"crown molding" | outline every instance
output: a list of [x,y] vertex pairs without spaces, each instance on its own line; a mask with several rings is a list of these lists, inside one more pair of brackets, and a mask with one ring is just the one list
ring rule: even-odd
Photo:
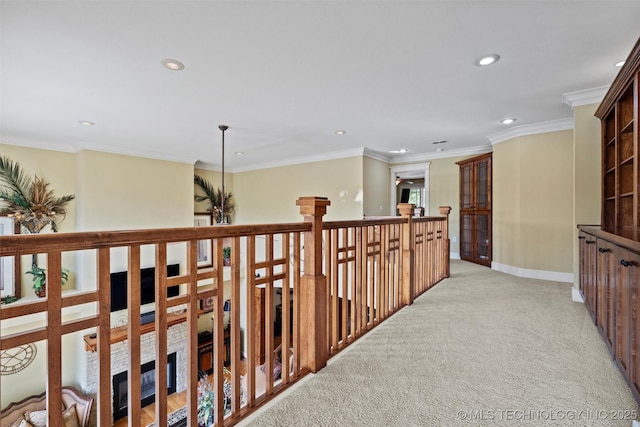
[[33,148],[47,150],[62,152],[73,153],[77,151],[73,145],[69,144],[43,143],[44,142],[25,138],[21,138],[8,136],[0,135],[0,144],[4,144],[29,148]]
[[437,159],[457,157],[468,156],[487,153],[492,151],[492,147],[488,145],[457,149],[445,149],[440,152],[417,154],[411,155],[395,156],[390,160],[390,164],[397,165],[408,163],[414,163],[427,161]]
[[572,109],[579,106],[600,103],[603,99],[609,89],[609,86],[603,86],[601,87],[584,90],[566,93],[562,94],[562,103],[569,105]]
[[[292,158],[285,160],[274,162],[251,165],[244,167],[234,167],[228,172],[236,173],[287,166],[324,161],[360,156],[364,156],[366,149],[363,147],[353,149],[331,152],[315,155]],[[203,162],[198,162],[196,166],[205,169],[220,171],[219,167],[214,167],[210,164]]]
[[177,157],[173,155],[169,155],[153,151],[139,150],[135,150],[123,148],[114,149],[113,147],[107,146],[100,144],[94,144],[82,142],[78,142],[73,144],[58,144],[46,143],[29,139],[3,136],[0,136],[0,144],[5,144],[23,147],[71,153],[77,153],[81,151],[87,150],[138,157],[182,163],[193,165],[197,160],[185,157]]
[[387,163],[391,162],[390,161],[390,156],[386,156],[377,151],[371,149],[366,147],[364,147],[363,156],[367,157]]
[[178,163],[183,163],[193,165],[196,163],[196,159],[194,158],[171,155],[154,151],[144,150],[138,150],[119,147],[115,149],[111,147],[100,144],[82,143],[78,143],[76,151],[89,150],[110,153],[151,159],[168,161]]
[[505,131],[497,133],[487,136],[492,145],[494,145],[517,137],[566,130],[574,129],[574,118],[568,118],[527,125],[517,126]]

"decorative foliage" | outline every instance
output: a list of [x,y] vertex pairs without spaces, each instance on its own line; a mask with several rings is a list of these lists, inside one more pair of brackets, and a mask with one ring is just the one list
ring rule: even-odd
[[[194,175],[194,183],[200,187],[204,191],[205,195],[194,195],[195,201],[200,202],[207,201],[209,205],[207,211],[212,212],[215,223],[220,223],[222,218],[221,214],[223,197],[221,188],[214,189],[211,183],[198,175]],[[228,217],[235,212],[235,204],[232,193],[229,192],[224,194],[224,216],[225,220],[230,218]]]
[[226,266],[230,266],[231,264],[231,247],[227,246],[223,247],[223,265]]
[[[49,189],[49,183],[36,175],[33,180],[26,175],[19,165],[3,155],[0,159],[0,212],[14,218],[21,226],[22,230],[32,234],[38,234],[45,226],[50,225],[53,232],[58,232],[58,223],[64,219],[67,213],[66,208],[67,203],[74,199],[75,195],[68,195],[56,197],[53,191]],[[37,295],[44,296],[46,283],[46,274],[44,269],[37,266],[37,254],[32,254],[32,269],[25,274],[31,274],[34,280],[33,287]],[[68,270],[62,268],[62,285],[68,280]]]
[[[208,426],[213,423],[215,400],[213,386],[206,374],[198,381],[198,401],[197,405],[198,419],[198,426]],[[223,369],[224,381],[223,386],[224,400],[223,398],[225,412],[230,409],[231,399],[231,384],[228,379],[231,373],[225,366]]]
[[206,375],[198,381],[198,399],[197,403],[198,421],[198,426],[206,426],[213,422],[215,400],[213,388]]
[[72,195],[67,195],[60,197],[55,196],[53,190],[49,189],[49,183],[36,175],[33,180],[27,176],[18,164],[3,156],[0,160],[0,207],[0,213],[4,213],[16,219],[23,229],[32,234],[37,234],[47,225],[51,225],[52,231],[58,232],[58,222],[62,221],[66,214],[65,205],[76,197]]
[[[39,296],[41,294],[45,295],[46,289],[46,270],[43,268],[41,268],[34,264],[31,270],[25,273],[33,276],[33,288],[35,293]],[[69,275],[69,270],[65,268],[62,268],[61,273],[61,284],[63,285],[67,282]]]

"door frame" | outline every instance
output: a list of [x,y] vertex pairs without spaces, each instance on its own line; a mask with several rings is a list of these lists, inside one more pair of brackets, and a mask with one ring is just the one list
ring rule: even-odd
[[425,216],[429,216],[429,167],[431,162],[426,162],[422,163],[414,163],[390,167],[390,180],[391,202],[390,211],[394,216],[397,209],[396,182],[398,178],[424,178],[424,200]]

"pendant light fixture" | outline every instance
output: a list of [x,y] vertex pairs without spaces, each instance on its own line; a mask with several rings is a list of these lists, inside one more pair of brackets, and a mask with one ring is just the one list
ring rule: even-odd
[[225,181],[225,168],[224,164],[225,160],[225,132],[229,127],[226,125],[222,124],[218,126],[222,133],[222,186],[221,209],[221,213],[220,224],[225,224],[225,213],[224,209],[225,201],[226,196],[224,183]]

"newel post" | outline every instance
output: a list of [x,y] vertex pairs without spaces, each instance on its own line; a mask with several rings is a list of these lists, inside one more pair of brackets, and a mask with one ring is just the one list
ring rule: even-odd
[[413,228],[413,216],[415,205],[408,203],[399,203],[398,208],[401,217],[407,220],[402,226],[402,300],[402,304],[409,305],[413,304],[414,294],[415,267],[414,252],[414,238],[415,234]]
[[451,210],[451,206],[439,206],[439,210],[440,214],[446,217],[443,232],[443,237],[445,244],[445,252],[443,261],[445,266],[445,277],[450,277],[450,251],[449,226],[449,217]]
[[324,197],[300,197],[296,202],[304,218],[304,222],[309,222],[313,225],[311,231],[304,234],[304,272],[301,278],[300,307],[300,333],[301,343],[300,354],[302,367],[307,368],[314,373],[325,367],[328,359],[327,316],[328,303],[327,298],[327,280],[322,271],[323,217],[326,213],[326,207],[330,205],[330,201]]

